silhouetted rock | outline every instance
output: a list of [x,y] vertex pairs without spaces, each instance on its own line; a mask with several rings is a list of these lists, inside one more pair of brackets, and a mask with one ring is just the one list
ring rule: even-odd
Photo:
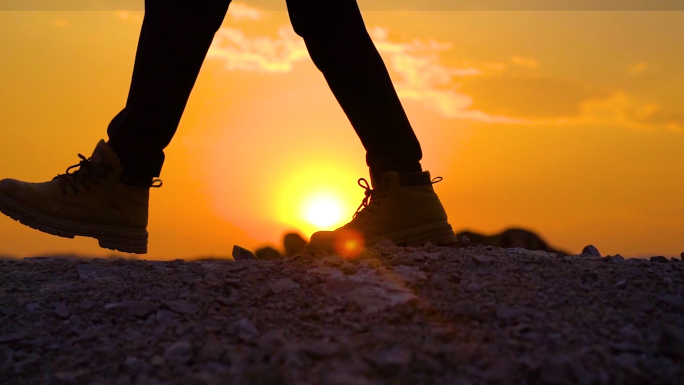
[[262,260],[272,260],[279,259],[282,257],[279,251],[271,247],[264,247],[257,250],[256,250],[255,254],[257,259]]
[[164,358],[169,362],[175,365],[180,365],[185,364],[191,360],[192,356],[192,347],[190,343],[186,340],[179,340],[166,348],[164,354]]
[[300,234],[296,233],[287,233],[284,237],[283,242],[285,250],[285,254],[287,257],[291,257],[304,251],[305,246],[307,242]]
[[668,259],[666,257],[662,256],[652,256],[654,257],[650,257],[650,261],[652,262],[667,263],[668,261]]
[[581,253],[581,254],[585,255],[589,255],[597,257],[601,257],[601,255],[597,248],[595,246],[591,245],[588,245],[584,247]]
[[553,248],[546,243],[540,236],[529,230],[512,228],[504,230],[502,233],[489,236],[469,231],[462,231],[456,234],[457,238],[462,246],[478,246],[478,245],[499,247],[504,248],[523,248],[529,250],[542,250],[551,253],[556,253],[562,255],[568,255],[567,252]]
[[237,245],[234,245],[232,253],[233,258],[236,260],[256,260],[257,258],[252,252]]

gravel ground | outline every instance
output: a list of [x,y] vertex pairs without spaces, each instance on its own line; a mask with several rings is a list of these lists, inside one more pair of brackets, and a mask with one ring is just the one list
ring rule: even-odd
[[624,260],[620,257],[558,256],[546,252],[486,247],[450,248],[442,247],[402,248],[385,241],[353,261],[334,256],[300,256],[272,261],[166,261],[42,258],[0,261],[0,384],[385,384],[684,384],[684,262],[661,258]]

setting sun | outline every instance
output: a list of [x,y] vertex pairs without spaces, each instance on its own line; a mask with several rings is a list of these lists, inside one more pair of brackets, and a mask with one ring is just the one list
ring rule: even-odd
[[325,196],[316,198],[310,202],[306,208],[305,217],[307,221],[314,225],[322,228],[329,227],[339,222],[342,217],[342,211],[340,201],[334,198]]

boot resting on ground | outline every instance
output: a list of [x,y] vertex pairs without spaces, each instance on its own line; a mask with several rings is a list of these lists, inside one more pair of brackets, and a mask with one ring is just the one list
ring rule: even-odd
[[314,233],[304,252],[311,253],[321,250],[331,252],[344,253],[343,246],[350,239],[358,238],[353,241],[367,247],[374,246],[381,238],[389,238],[399,246],[421,246],[428,242],[438,245],[443,245],[456,243],[456,238],[448,222],[446,213],[432,186],[429,172],[400,173],[392,171],[383,174],[379,182],[372,180],[372,190],[365,179],[359,179],[359,185],[366,189],[366,196],[351,222],[334,231],[321,231]]

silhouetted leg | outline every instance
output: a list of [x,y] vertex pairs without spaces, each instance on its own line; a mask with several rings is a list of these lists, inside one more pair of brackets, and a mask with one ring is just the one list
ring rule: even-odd
[[112,121],[108,127],[109,145],[119,154],[129,182],[142,183],[160,174],[164,158],[163,149],[168,145],[176,130],[209,47],[226,14],[230,0],[188,0],[171,2],[166,0],[145,0],[145,15],[139,40],[130,90],[126,106]]
[[355,0],[287,0],[288,10],[295,32],[303,38],[314,63],[323,74],[331,89],[360,138],[367,152],[367,163],[376,179],[385,171],[421,171],[420,160],[422,156],[420,146],[394,88],[385,65],[367,31],[357,4]]

